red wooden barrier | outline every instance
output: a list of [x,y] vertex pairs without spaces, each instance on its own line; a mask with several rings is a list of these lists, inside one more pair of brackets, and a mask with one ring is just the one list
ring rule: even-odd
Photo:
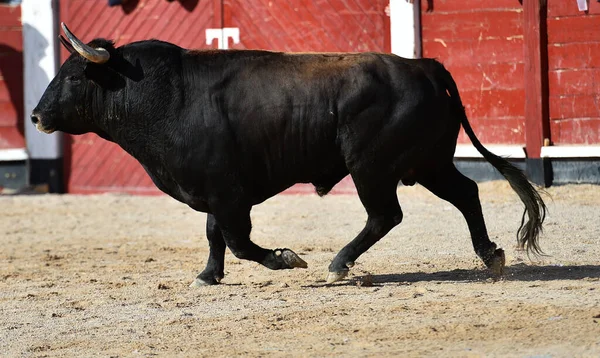
[[[523,15],[522,8],[518,1],[510,0],[487,1],[483,0],[462,1],[446,0],[433,0],[433,11],[427,11],[428,5],[426,0],[421,0],[422,45],[424,57],[433,57],[441,60],[452,73],[456,80],[471,123],[480,139],[485,143],[512,144],[521,144],[525,142],[524,90],[523,31]],[[471,143],[462,131],[458,142]]]
[[0,5],[0,149],[17,148],[25,148],[23,125],[23,61],[22,26],[20,21],[21,15],[21,10],[20,6]]
[[600,144],[600,3],[593,1],[589,1],[589,9],[587,13],[578,11],[576,1],[548,1],[548,10],[549,100],[550,131],[553,144]]

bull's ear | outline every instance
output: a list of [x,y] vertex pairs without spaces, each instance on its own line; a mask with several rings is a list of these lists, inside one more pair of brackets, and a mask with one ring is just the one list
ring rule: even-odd
[[115,50],[114,41],[105,39],[103,38],[96,38],[88,43],[87,45],[93,48],[102,48],[109,52],[111,56],[114,54]]
[[99,38],[91,41],[86,45],[95,48],[104,48],[110,55],[109,61],[101,64],[87,61],[84,72],[86,77],[99,87],[111,91],[117,91],[125,86],[125,80],[114,67],[122,61],[122,57],[115,48],[113,41]]
[[126,83],[124,78],[119,73],[109,66],[87,62],[84,72],[87,79],[91,80],[93,83],[102,88],[109,91],[117,91],[125,87]]

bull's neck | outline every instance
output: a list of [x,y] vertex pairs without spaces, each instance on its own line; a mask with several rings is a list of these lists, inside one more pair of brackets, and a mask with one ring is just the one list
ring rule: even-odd
[[118,144],[130,154],[139,159],[139,152],[146,152],[148,140],[147,125],[142,119],[142,115],[136,105],[131,103],[127,95],[126,87],[116,91],[109,91],[96,86],[94,92],[91,96],[89,103],[88,116],[92,121],[97,129],[95,133],[104,138]]
[[86,118],[89,118],[94,125],[94,132],[101,136],[110,140],[115,141],[120,137],[121,131],[125,130],[124,126],[127,121],[125,119],[127,115],[124,110],[124,90],[114,91],[108,91],[98,86],[93,86],[88,93],[88,101],[89,105],[85,108],[86,113]]

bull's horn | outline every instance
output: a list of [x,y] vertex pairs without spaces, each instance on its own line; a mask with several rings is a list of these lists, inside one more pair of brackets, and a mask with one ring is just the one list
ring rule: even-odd
[[82,56],[88,60],[92,62],[100,64],[104,63],[108,61],[110,57],[110,53],[105,49],[101,47],[95,49],[87,45],[77,38],[67,27],[64,22],[61,25],[64,32],[76,51]]

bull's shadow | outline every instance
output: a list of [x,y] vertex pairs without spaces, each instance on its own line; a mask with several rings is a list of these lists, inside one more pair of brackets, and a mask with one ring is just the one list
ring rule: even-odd
[[[580,280],[586,278],[600,278],[600,265],[573,265],[557,266],[553,265],[539,266],[530,266],[522,263],[505,267],[503,281],[542,281],[565,280]],[[440,281],[467,282],[472,282],[485,281],[491,277],[489,271],[482,269],[455,269],[457,270],[433,272],[429,273],[419,272],[396,274],[371,275],[373,284],[396,283],[406,283]],[[365,277],[358,276],[356,280],[364,280]]]

